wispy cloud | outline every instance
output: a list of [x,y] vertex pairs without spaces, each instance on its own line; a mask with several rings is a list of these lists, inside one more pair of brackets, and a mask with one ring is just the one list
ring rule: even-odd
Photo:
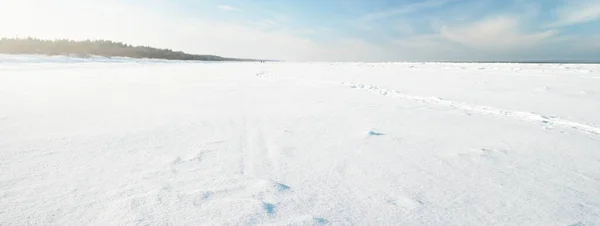
[[499,16],[488,18],[483,20],[460,26],[446,27],[442,27],[440,31],[441,36],[448,40],[465,45],[470,47],[487,50],[506,51],[524,48],[542,44],[552,38],[558,33],[554,30],[548,30],[537,32],[523,32],[520,28],[520,21],[512,17]]
[[276,21],[268,19],[264,19],[261,21],[264,25],[269,26],[275,26],[279,24]]
[[396,31],[404,35],[412,35],[416,33],[415,29],[413,27],[410,23],[404,22],[400,21],[402,22],[398,22],[395,27],[394,27]]
[[239,12],[243,12],[242,10],[235,7],[234,7],[227,5],[217,5],[217,9],[218,8],[222,10],[229,11]]
[[249,22],[249,24],[253,25],[260,28],[269,29],[276,28],[280,27],[280,24],[277,22],[273,20],[269,19],[262,19],[260,20]]
[[560,27],[573,25],[595,21],[600,19],[600,1],[594,0],[587,0],[585,1],[569,1],[567,6],[559,9],[556,11],[558,19],[554,22],[548,25],[548,27]]
[[417,3],[409,4],[396,8],[390,10],[384,11],[375,12],[366,14],[360,17],[359,20],[364,22],[373,21],[379,20],[392,17],[413,13],[428,9],[441,7],[455,0],[429,0]]

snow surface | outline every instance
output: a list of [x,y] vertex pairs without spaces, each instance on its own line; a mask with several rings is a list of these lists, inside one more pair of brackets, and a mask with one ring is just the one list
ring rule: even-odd
[[125,59],[109,60],[98,58],[83,60],[65,57],[1,56],[0,68],[0,225],[454,225],[600,225],[600,65],[409,63],[191,63]]

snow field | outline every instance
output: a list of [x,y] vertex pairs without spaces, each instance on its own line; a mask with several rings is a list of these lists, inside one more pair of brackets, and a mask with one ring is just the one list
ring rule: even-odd
[[41,63],[38,58],[0,64],[0,225],[415,225],[600,225],[600,115],[600,65],[522,64],[360,63],[191,63],[135,62]]

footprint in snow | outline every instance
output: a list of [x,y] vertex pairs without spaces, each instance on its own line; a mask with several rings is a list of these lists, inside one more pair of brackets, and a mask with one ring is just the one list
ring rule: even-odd
[[459,153],[459,156],[473,160],[479,159],[498,160],[507,155],[508,155],[508,150],[502,149],[484,148],[480,148],[478,149],[477,149],[462,153]]
[[314,222],[317,224],[322,225],[329,224],[329,221],[324,218],[318,217],[317,218],[313,218]]
[[368,132],[368,135],[371,136],[382,136],[386,134],[382,133],[376,132],[372,130]]
[[398,197],[394,198],[388,200],[387,202],[390,204],[409,210],[412,210],[417,208],[423,205],[423,202],[418,200],[403,196]]
[[194,156],[184,159],[180,157],[179,156],[175,158],[172,162],[172,164],[177,165],[175,164],[180,164],[186,162],[202,162],[204,156],[206,152],[207,151],[202,151],[204,152],[200,152]]
[[256,77],[263,78],[271,78],[271,77],[268,73],[264,71],[261,71],[257,73],[256,76]]
[[213,193],[210,191],[204,193],[202,198],[205,200],[209,200],[211,197]]
[[201,197],[197,197],[193,202],[193,205],[197,207],[201,207],[203,204],[211,199],[213,195],[213,192],[209,191],[202,193]]
[[539,87],[541,88],[537,88],[536,91],[539,92],[545,92],[550,91],[550,88],[548,87]]
[[270,215],[274,215],[276,212],[276,205],[272,204],[273,203],[263,202],[263,209]]
[[176,157],[172,162],[172,164],[178,164],[182,162],[182,161],[181,157]]
[[501,154],[502,155],[507,155],[508,153],[508,151],[507,150],[499,149],[495,149],[481,148],[480,150],[485,154],[483,155],[489,156]]
[[276,183],[276,187],[278,191],[285,191],[290,189],[291,188],[287,185],[280,183]]

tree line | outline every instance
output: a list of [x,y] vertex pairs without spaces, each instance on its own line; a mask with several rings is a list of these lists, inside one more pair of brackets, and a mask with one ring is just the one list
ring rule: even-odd
[[95,56],[114,57],[148,58],[155,59],[182,60],[215,61],[254,61],[247,59],[242,59],[228,58],[212,55],[197,55],[185,53],[181,51],[174,51],[170,49],[162,49],[145,46],[134,46],[120,42],[116,42],[107,40],[91,40],[77,41],[65,39],[47,40],[29,37],[27,38],[4,38],[0,39],[0,53],[5,54],[31,54],[54,55],[75,55],[81,57]]

